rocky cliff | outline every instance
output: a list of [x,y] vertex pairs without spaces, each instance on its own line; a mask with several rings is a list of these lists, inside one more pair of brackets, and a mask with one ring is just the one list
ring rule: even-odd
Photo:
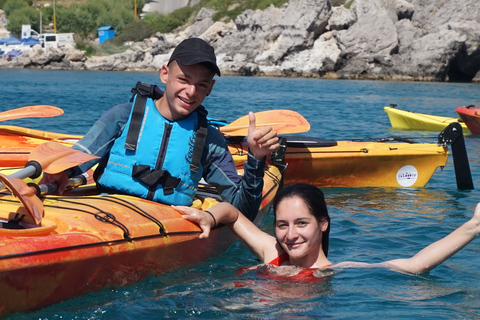
[[205,8],[201,10],[192,24],[172,34],[159,34],[155,37],[133,45],[127,52],[106,57],[94,57],[86,58],[71,48],[66,52],[54,50],[54,60],[49,61],[50,52],[43,53],[33,50],[16,61],[8,64],[0,61],[0,67],[26,67],[104,70],[131,70],[156,71],[165,63],[176,44],[188,37],[202,37],[215,47],[222,74],[240,75],[322,77],[353,79],[411,80],[430,81],[480,81],[480,8],[477,0],[355,0],[350,8],[332,7],[329,0],[292,0],[278,9],[272,6],[263,11],[244,11],[235,21],[217,22],[212,21],[213,11]]

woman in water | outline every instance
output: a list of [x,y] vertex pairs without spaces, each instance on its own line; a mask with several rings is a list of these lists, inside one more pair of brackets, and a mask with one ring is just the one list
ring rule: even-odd
[[203,231],[199,238],[209,237],[210,229],[221,223],[228,225],[240,240],[259,258],[262,263],[280,266],[297,266],[305,269],[342,268],[388,268],[399,272],[416,273],[423,273],[428,272],[456,253],[480,234],[480,204],[477,205],[472,218],[447,236],[423,249],[411,258],[390,260],[382,263],[341,262],[333,265],[327,257],[329,242],[330,221],[323,193],[319,188],[306,184],[294,184],[281,189],[273,201],[275,236],[265,233],[257,227],[241,213],[228,203],[221,203],[213,207],[208,212],[187,207],[174,207],[182,213],[184,218],[197,223]]

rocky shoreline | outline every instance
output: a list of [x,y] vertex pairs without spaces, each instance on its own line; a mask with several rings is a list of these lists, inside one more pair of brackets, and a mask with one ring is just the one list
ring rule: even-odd
[[332,7],[329,0],[293,0],[278,9],[272,6],[263,11],[246,10],[235,21],[217,22],[212,21],[213,10],[205,8],[200,11],[193,23],[171,34],[158,34],[154,37],[131,45],[130,49],[125,52],[108,56],[86,57],[84,52],[68,46],[61,49],[43,49],[38,47],[24,53],[15,61],[0,60],[0,68],[26,68],[125,71],[157,71],[166,63],[173,48],[182,40],[189,37],[201,37],[215,46],[219,66],[223,75],[333,78],[344,79],[400,80],[417,81],[453,81],[480,82],[480,15],[477,0],[463,0],[459,2],[444,0],[355,0],[350,8]]

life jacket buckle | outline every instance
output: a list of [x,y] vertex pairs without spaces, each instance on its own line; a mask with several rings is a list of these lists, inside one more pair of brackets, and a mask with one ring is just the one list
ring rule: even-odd
[[138,81],[136,85],[132,90],[132,93],[137,93],[140,95],[147,97],[152,97],[154,96],[155,88],[157,86],[154,85]]
[[133,165],[132,176],[149,187],[150,188],[159,184],[162,185],[163,189],[165,195],[172,194],[175,188],[176,188],[182,179],[174,177],[166,170],[156,170],[152,169],[147,165]]

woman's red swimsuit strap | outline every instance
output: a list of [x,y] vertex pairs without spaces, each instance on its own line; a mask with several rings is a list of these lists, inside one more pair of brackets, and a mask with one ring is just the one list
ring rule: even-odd
[[[286,262],[290,261],[289,260],[289,257],[287,253],[284,253],[274,259],[270,262],[268,264],[276,266],[280,266]],[[331,264],[323,266],[320,268],[326,268],[331,266],[334,264]],[[308,269],[304,269],[307,270],[313,270],[316,268],[310,268]]]

